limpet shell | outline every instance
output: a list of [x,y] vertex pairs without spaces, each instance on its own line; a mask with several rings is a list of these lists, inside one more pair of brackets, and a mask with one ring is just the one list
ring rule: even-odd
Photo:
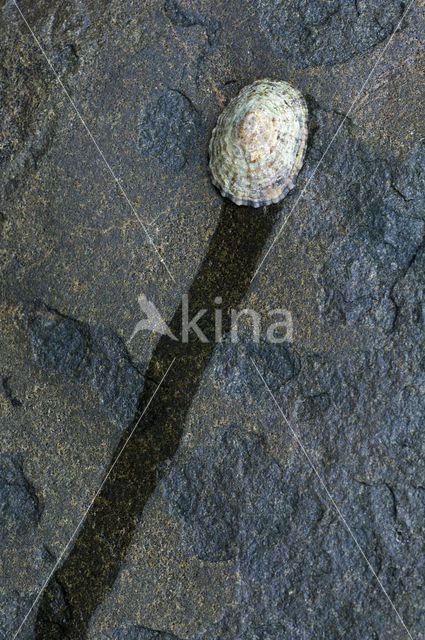
[[220,191],[223,196],[229,198],[237,204],[257,207],[278,202],[294,187],[296,177],[302,166],[307,142],[307,122],[308,112],[306,103],[301,93],[286,82],[263,79],[244,87],[222,112],[212,133],[209,146],[210,168],[213,183]]

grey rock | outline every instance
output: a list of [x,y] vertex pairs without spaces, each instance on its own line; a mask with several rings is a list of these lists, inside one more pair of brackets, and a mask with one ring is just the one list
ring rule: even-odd
[[351,58],[354,54],[366,51],[388,38],[398,22],[404,9],[404,3],[399,0],[374,0],[370,2],[351,0],[297,0],[293,3],[282,0],[256,0],[261,22],[266,34],[276,48],[280,52],[298,67],[318,65],[328,65],[343,62]]
[[405,334],[407,331],[409,337],[414,340],[422,335],[425,327],[425,296],[424,292],[425,276],[425,248],[421,247],[411,258],[408,267],[402,277],[397,280],[392,291],[394,301],[398,311],[397,322],[399,329]]
[[6,397],[10,403],[12,407],[16,408],[22,406],[21,401],[16,397],[13,392],[10,383],[10,376],[3,376],[1,381],[3,390]]
[[148,154],[166,167],[177,171],[182,169],[189,157],[192,146],[199,132],[200,120],[199,116],[191,101],[179,91],[172,89],[166,89],[155,102],[151,102],[144,107],[139,123],[139,129],[138,146],[141,152]]
[[0,455],[0,536],[22,535],[34,528],[38,524],[41,513],[41,506],[39,500],[33,487],[25,476],[22,467],[22,463],[19,457],[12,454],[4,453]]
[[129,628],[116,630],[113,634],[113,640],[179,640],[176,636],[164,631],[159,631],[138,625]]
[[133,419],[137,409],[138,400],[143,387],[144,378],[131,361],[125,346],[117,335],[103,328],[91,327],[46,308],[40,308],[28,311],[27,322],[35,363],[47,370],[75,380],[84,384],[90,384],[99,394],[100,406],[106,415],[116,424],[125,425]]
[[176,0],[166,0],[164,4],[164,9],[166,14],[173,23],[173,24],[184,27],[190,27],[200,23],[200,20],[196,13],[192,10],[184,7],[181,2],[179,2]]
[[[317,278],[322,288],[321,322],[327,327],[372,328],[370,336],[352,350],[336,355],[295,349],[291,344],[272,345],[262,336],[258,345],[243,330],[238,343],[232,345],[229,336],[215,349],[213,370],[221,390],[233,398],[273,409],[273,404],[252,364],[251,357],[283,407],[294,405],[295,429],[390,597],[404,610],[405,597],[411,602],[423,588],[425,574],[423,561],[412,563],[412,557],[422,557],[423,534],[418,530],[425,496],[420,478],[425,471],[423,431],[425,369],[424,324],[424,223],[418,212],[422,179],[420,144],[407,159],[383,158],[360,142],[349,122],[338,150],[328,152],[314,188],[320,194],[328,192],[333,183],[335,217],[321,215],[320,200],[311,199],[305,227],[293,226],[303,241],[326,237],[328,244]],[[379,591],[370,588],[370,572],[349,532],[330,504],[302,451],[297,447],[287,466],[274,463],[265,438],[231,425],[177,458],[161,488],[170,512],[181,523],[181,550],[209,562],[234,562],[240,581],[238,606],[232,607],[201,637],[208,640],[263,639],[393,638],[397,622],[387,617]],[[337,114],[327,114],[313,106],[310,145],[298,190],[302,188],[342,117]],[[422,600],[413,612],[406,614],[406,624],[419,631],[425,612]],[[359,623],[356,607],[364,614]],[[282,418],[282,429],[289,433]]]
[[[315,176],[315,193],[327,192],[331,181],[338,185],[333,200],[332,214],[321,217],[321,204],[314,198],[306,205],[309,209],[308,223],[297,232],[308,237],[326,235],[329,242],[329,248],[321,266],[318,278],[322,286],[321,317],[325,326],[359,326],[378,328],[387,333],[392,330],[397,312],[393,294],[394,287],[423,243],[425,228],[424,220],[417,214],[421,204],[420,192],[423,179],[422,156],[420,143],[406,160],[384,159],[358,140],[350,124],[346,123],[346,129],[338,149],[331,149],[324,159],[325,170]],[[330,139],[341,121],[339,114],[327,114],[311,104],[311,121],[312,131],[309,153],[301,175],[304,180],[313,171],[324,149],[325,141]],[[409,193],[410,197],[402,195],[402,189]],[[338,225],[342,226],[344,233],[338,232]],[[400,189],[394,185],[400,181]]]
[[[341,599],[345,571],[352,565],[353,541],[344,539],[345,548],[341,555],[340,524],[331,524],[332,516],[304,472],[301,486],[296,468],[284,469],[269,457],[264,438],[232,425],[212,438],[211,442],[193,451],[173,469],[163,484],[163,492],[172,513],[181,520],[184,532],[183,547],[188,552],[210,561],[233,558],[240,577],[239,607],[236,621],[230,628],[231,614],[215,628],[211,628],[204,637],[241,639],[296,637],[331,637],[326,621],[329,603],[316,594],[319,579],[322,590],[329,589]],[[347,594],[334,614],[340,628],[348,627],[346,609],[351,595]],[[301,615],[302,601],[306,598],[317,606],[316,615],[307,620]]]
[[277,628],[270,625],[264,625],[255,629],[251,629],[237,636],[237,640],[274,640],[280,633],[281,637],[284,631],[281,627]]
[[[299,327],[308,344],[254,345],[245,334],[236,346],[226,341],[214,351],[215,382],[205,376],[189,418],[193,438],[170,463],[169,472],[139,526],[148,540],[157,524],[152,512],[166,505],[174,520],[169,533],[161,531],[162,546],[147,556],[143,546],[128,558],[139,578],[125,568],[121,592],[108,598],[92,637],[134,638],[176,640],[170,632],[131,625],[142,610],[155,629],[205,628],[205,605],[196,600],[206,562],[208,571],[231,575],[237,592],[207,618],[216,621],[198,640],[397,640],[405,634],[348,532],[330,506],[301,451],[295,445],[252,364],[251,356],[292,422],[379,577],[415,638],[421,638],[425,627],[424,586],[425,448],[424,237],[425,145],[420,140],[409,157],[397,160],[387,139],[405,152],[422,125],[414,107],[421,102],[421,60],[414,29],[422,19],[415,3],[396,43],[381,61],[373,90],[351,115],[358,122],[377,115],[377,121],[360,133],[348,119],[327,153],[302,202],[268,260],[267,271],[251,284],[252,299],[265,306],[281,297],[310,296],[293,304],[311,304],[311,326]],[[323,93],[331,110],[352,102],[346,64],[329,72],[329,65],[347,61],[354,77],[365,77],[374,46],[387,42],[407,3],[395,0],[204,2],[181,0],[142,3],[21,1],[20,5],[131,197],[149,221],[169,207],[153,237],[172,264],[180,266],[179,282],[191,283],[213,231],[218,195],[207,187],[207,135],[224,103],[245,84],[259,77],[291,78],[306,93]],[[5,134],[0,141],[2,187],[9,198],[1,207],[0,232],[9,252],[1,319],[9,317],[10,299],[49,298],[50,307],[82,308],[81,317],[96,318],[90,326],[41,307],[26,314],[35,363],[59,382],[55,390],[70,408],[64,381],[93,386],[108,418],[123,425],[134,417],[143,380],[117,336],[103,328],[111,305],[104,292],[126,309],[136,286],[146,284],[172,317],[169,282],[155,271],[157,257],[139,246],[140,236],[124,223],[130,215],[86,137],[54,79],[10,0],[1,3],[0,114]],[[12,358],[5,352],[0,398],[18,439],[25,436],[32,467],[39,468],[36,443],[45,441],[46,426],[41,418],[25,420],[17,402],[34,403],[34,416],[45,416],[50,400],[31,392],[32,364],[19,387],[19,338]],[[32,601],[26,596],[52,569],[53,559],[27,548],[36,566],[24,576],[12,542],[6,549],[11,574],[4,587],[16,580],[23,589],[1,598],[0,629],[9,638]],[[34,495],[21,476],[21,461],[13,459],[4,467],[13,481],[1,485],[9,506],[2,516],[5,531],[23,531],[17,556],[40,518]],[[288,213],[345,115],[320,109],[310,97],[309,149],[296,188],[282,204],[282,214]],[[81,464],[93,468],[92,448],[76,460],[64,460],[57,474],[77,488],[68,516],[79,521]],[[64,512],[52,501],[43,541],[37,535],[36,550],[44,542],[55,549],[63,534]],[[56,583],[49,606],[67,624],[67,593]],[[63,448],[69,441],[66,421],[58,421],[54,444]],[[112,252],[126,277],[117,288],[116,273],[108,269]],[[140,561],[155,592],[139,589]],[[5,322],[6,351],[15,339],[11,322]],[[55,477],[45,472],[43,494],[50,495]],[[176,521],[181,526],[180,554],[174,554]],[[81,286],[97,268],[99,286]],[[112,444],[105,435],[96,452]],[[211,603],[220,587],[210,583]],[[85,402],[77,387],[75,407]],[[400,109],[405,88],[410,102]],[[295,70],[323,64],[307,73]],[[102,251],[107,236],[111,253]],[[140,86],[147,96],[140,106]]]
[[217,42],[220,27],[218,21],[205,14],[200,13],[197,9],[197,3],[189,0],[165,0],[164,5],[164,10],[167,16],[175,26],[188,28],[199,25],[205,28],[207,34],[209,46],[214,47]]
[[217,347],[214,359],[215,371],[221,382],[221,387],[224,392],[232,396],[247,394],[257,397],[264,395],[264,384],[254,367],[254,363],[267,384],[273,392],[278,392],[291,380],[298,375],[300,364],[299,358],[293,347],[288,343],[272,344],[262,335],[257,344],[247,330],[239,336],[239,342],[232,342],[230,335],[225,336],[222,343]]
[[[35,597],[35,594],[31,595],[24,595],[15,590],[9,594],[0,596],[0,637],[6,639],[13,638],[16,632],[20,622],[28,612]],[[29,620],[27,624],[21,629],[19,637],[23,640],[33,640],[32,620]]]
[[[305,492],[301,495],[299,488],[283,470],[268,454],[264,437],[245,431],[236,425],[231,425],[211,437],[211,441],[191,452],[182,463],[175,465],[161,484],[162,492],[172,513],[181,520],[184,530],[183,546],[188,552],[210,561],[237,558],[244,578],[251,590],[256,580],[274,584],[273,589],[285,590],[283,575],[277,566],[289,554],[289,540],[294,521],[299,516],[304,518],[304,532],[302,537],[307,536],[323,515],[323,508],[320,501],[314,493]],[[273,566],[269,565],[275,553],[279,556]]]
[[[356,544],[327,500],[322,500],[309,464],[284,468],[270,457],[263,437],[232,425],[218,433],[202,446],[183,454],[162,484],[162,491],[171,511],[182,523],[184,550],[205,560],[213,561],[233,558],[240,579],[239,606],[201,636],[208,639],[277,640],[283,638],[338,638],[348,634],[354,639],[379,637],[387,628],[388,620],[383,611],[374,611],[373,619],[357,623],[353,601],[362,612],[370,608],[370,579],[367,566],[358,564],[359,554]],[[425,577],[423,560],[419,560],[412,576],[407,558],[412,551],[420,555],[421,535],[418,528],[424,508],[425,490],[411,487],[405,496],[385,482],[369,485],[340,477],[337,502],[391,597],[395,599],[408,574],[413,579],[412,588],[422,588]],[[305,615],[306,606],[314,615]]]
[[408,158],[407,167],[403,166],[398,167],[393,177],[393,186],[397,192],[408,204],[418,217],[425,218],[425,142],[421,140],[416,144],[414,149]]
[[93,387],[99,390],[99,394],[101,405],[106,413],[117,423],[125,424],[133,420],[137,410],[138,402],[144,383],[144,377],[132,363],[123,342],[113,332],[97,327],[91,330],[91,350],[89,362],[89,368],[86,374],[86,378]]
[[89,337],[83,325],[71,319],[44,308],[30,314],[28,324],[34,359],[37,365],[56,373],[67,374],[80,378],[84,374],[82,373],[87,366]]
[[[3,46],[0,51],[0,117],[4,125],[0,137],[0,165],[3,177],[1,194],[9,195],[30,170],[34,170],[51,145],[55,134],[57,119],[55,108],[59,95],[54,74],[46,64],[12,2],[7,1],[0,8],[0,32]],[[79,2],[73,0],[65,5],[54,6],[46,2],[39,4],[35,11],[27,6],[21,8],[32,27],[41,37],[43,48],[63,82],[68,83],[79,68],[79,58],[75,42],[83,36],[89,25],[89,16]],[[10,51],[22,47],[21,55],[16,55],[16,64],[10,66]]]
[[[235,464],[243,465],[244,458],[252,455],[252,448],[258,448],[259,442],[241,437],[236,429],[230,429],[224,433],[220,433],[213,443],[209,443],[195,451],[186,464],[174,467],[161,485],[163,494],[169,505],[170,511],[179,518],[183,526],[183,547],[205,560],[218,561],[231,558],[236,555],[243,487],[235,478]],[[243,475],[243,469],[238,472]]]

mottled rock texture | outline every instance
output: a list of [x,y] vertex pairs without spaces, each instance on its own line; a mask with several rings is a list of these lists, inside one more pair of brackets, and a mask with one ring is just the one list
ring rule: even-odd
[[260,24],[276,49],[288,58],[294,65],[305,67],[317,65],[327,65],[344,62],[356,54],[368,51],[389,37],[401,18],[406,4],[399,0],[393,0],[384,3],[380,0],[325,0],[296,0],[289,2],[282,0],[256,0],[260,17]]
[[120,630],[115,632],[113,638],[115,640],[176,640],[176,636],[165,632],[157,631],[147,628],[140,626],[136,626],[125,630]]
[[182,169],[190,157],[190,150],[196,142],[196,136],[199,125],[199,116],[188,98],[177,91],[169,89],[160,96],[154,104],[149,104],[144,110],[139,123],[139,136],[138,143],[140,150],[155,159],[168,168],[178,170]]
[[2,537],[8,534],[22,534],[29,528],[36,525],[39,520],[40,514],[40,505],[34,489],[25,477],[22,468],[22,462],[15,456],[8,454],[1,454],[0,461],[0,517],[1,535]]
[[66,379],[72,378],[82,384],[89,384],[98,392],[100,405],[105,414],[116,424],[128,424],[135,417],[139,395],[143,387],[143,376],[132,363],[124,344],[113,332],[98,328],[91,328],[84,324],[63,316],[52,310],[44,307],[27,310],[27,323],[35,364]]
[[[28,38],[23,27],[21,33],[16,27],[13,3],[5,0],[2,4],[2,34],[4,38],[0,56],[0,66],[2,73],[0,82],[1,102],[0,113],[3,126],[0,135],[0,161],[2,169],[2,192],[8,194],[29,171],[36,169],[38,163],[51,145],[58,124],[54,106],[58,99],[54,76],[44,60],[39,56],[29,56],[20,50],[20,41],[23,37]],[[43,42],[47,55],[60,77],[66,81],[71,80],[78,71],[80,60],[73,41],[78,37],[82,37],[89,24],[88,14],[80,2],[63,3],[54,10],[48,8],[48,2],[36,2],[28,14],[28,19],[36,17],[36,22],[32,21],[32,27],[42,29]],[[25,14],[30,7],[29,3],[20,5]],[[11,57],[16,56],[14,64],[10,64]]]
[[[11,0],[0,1],[0,508],[0,636],[13,637],[58,560],[64,557],[16,640],[402,640],[409,637],[382,589],[387,593],[415,640],[425,637],[424,519],[425,515],[425,256],[424,3],[416,0],[352,110],[352,104],[408,5],[400,1],[150,0],[145,2],[21,0],[18,4],[100,148],[96,148]],[[263,77],[290,81],[305,94],[309,108],[309,140],[305,162],[294,189],[277,208],[253,212],[225,206],[208,175],[208,140],[220,110],[244,85]],[[188,347],[144,331],[129,339],[140,316],[136,298],[143,292],[178,334],[180,293],[188,291],[192,318],[207,298],[209,311],[235,303],[261,314],[261,338],[253,343],[249,319],[241,325],[238,342],[232,342],[227,323],[222,343],[198,346],[194,334]],[[293,322],[293,340],[273,345],[266,339],[271,309],[290,309]],[[117,453],[156,390],[156,394],[120,467]],[[159,391],[156,386],[175,354],[175,366]],[[117,461],[112,480],[95,496],[113,461]],[[213,322],[205,318],[199,323],[211,338]],[[255,265],[271,250],[252,282]],[[170,279],[151,242],[177,281]],[[339,507],[338,514],[318,475]]]

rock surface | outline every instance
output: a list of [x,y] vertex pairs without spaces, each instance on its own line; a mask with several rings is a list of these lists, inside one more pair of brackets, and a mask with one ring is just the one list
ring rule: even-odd
[[166,167],[171,169],[178,170],[182,169],[189,159],[191,149],[196,142],[196,134],[199,123],[199,116],[190,101],[185,95],[170,89],[162,94],[155,103],[147,106],[140,119],[138,144],[141,151],[149,157],[154,158]]
[[16,534],[23,534],[29,528],[37,524],[40,517],[40,507],[38,499],[33,488],[24,476],[22,469],[22,464],[15,456],[8,454],[2,454],[0,458],[0,521],[2,538],[9,533]]
[[269,2],[257,0],[261,26],[279,52],[291,60],[294,65],[304,67],[319,65],[327,65],[344,62],[356,54],[366,52],[389,37],[402,17],[406,4],[399,0],[384,2],[377,0],[370,2],[351,0],[332,0],[324,2],[317,0],[297,0],[288,3],[283,0],[273,0]]
[[171,634],[162,632],[139,626],[135,626],[126,630],[120,631],[115,632],[113,636],[114,640],[176,640],[175,636]]
[[[407,4],[397,0],[317,1],[152,0],[142,3],[23,0],[18,4],[79,111],[77,115],[11,0],[0,1],[0,169],[0,535],[1,539],[0,634],[22,640],[304,640],[389,640],[409,638],[393,606],[415,640],[425,637],[424,519],[425,515],[425,259],[424,28],[424,3],[415,1],[365,87],[364,82],[395,29]],[[208,178],[207,142],[221,108],[245,85],[263,76],[290,81],[305,94],[309,107],[309,145],[296,188],[275,209],[242,212],[224,204]],[[182,291],[201,309],[204,294],[211,309],[216,291],[261,314],[261,339],[253,342],[249,320],[241,326],[236,343],[226,327],[222,343],[197,348],[193,334],[188,348],[143,330],[129,340],[140,316],[136,299],[143,292],[176,333]],[[91,512],[105,511],[107,528],[95,531],[109,551],[118,547],[123,556],[118,568],[106,558],[84,557],[66,584],[55,569],[43,596],[29,609],[61,556],[64,576],[77,540],[91,535],[85,515],[118,451],[155,391],[156,397],[144,419],[154,439],[140,437],[133,468],[147,468],[135,476],[116,463],[122,493],[114,495],[111,483],[95,500]],[[273,345],[266,339],[271,309],[291,311],[294,339]],[[133,500],[138,485],[148,498],[132,524],[124,508],[116,521],[110,505]],[[182,435],[163,443],[155,440],[163,415],[174,408]],[[241,248],[252,257],[245,265],[265,259],[257,275],[239,272]],[[82,600],[93,600],[87,620],[67,585],[76,584]],[[109,586],[86,593],[84,586],[108,574]],[[175,373],[157,386],[175,354]],[[205,319],[206,334],[211,337],[214,327]],[[84,634],[72,631],[76,618]],[[78,115],[94,135],[97,149]]]
[[66,378],[73,378],[81,384],[90,384],[99,394],[100,407],[114,423],[125,425],[131,422],[136,413],[139,396],[143,387],[143,377],[132,363],[124,344],[113,332],[90,327],[46,308],[39,308],[28,311],[28,329],[35,363],[46,370]]

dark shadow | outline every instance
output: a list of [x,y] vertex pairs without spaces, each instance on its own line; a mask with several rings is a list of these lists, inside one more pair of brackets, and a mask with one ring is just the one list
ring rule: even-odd
[[[210,359],[214,345],[214,299],[219,296],[223,299],[223,333],[230,329],[229,309],[239,306],[248,288],[262,250],[277,217],[279,205],[258,209],[236,206],[227,202],[223,208],[206,256],[189,291],[189,306],[191,319],[200,308],[209,310],[197,324],[211,341],[203,344],[191,331],[187,345],[164,336],[159,340],[146,373],[147,380],[159,380],[175,356],[174,365],[141,421],[108,478],[87,517],[70,554],[54,574],[41,599],[36,624],[36,640],[83,640],[91,616],[113,585],[138,520],[148,499],[158,483],[165,460],[173,458],[179,445],[185,419],[204,370]],[[139,412],[135,419],[133,426],[153,394],[155,387],[152,383],[147,383],[140,397]],[[170,322],[171,331],[178,337],[181,333],[181,307]],[[122,438],[117,453],[128,436],[128,432]]]

